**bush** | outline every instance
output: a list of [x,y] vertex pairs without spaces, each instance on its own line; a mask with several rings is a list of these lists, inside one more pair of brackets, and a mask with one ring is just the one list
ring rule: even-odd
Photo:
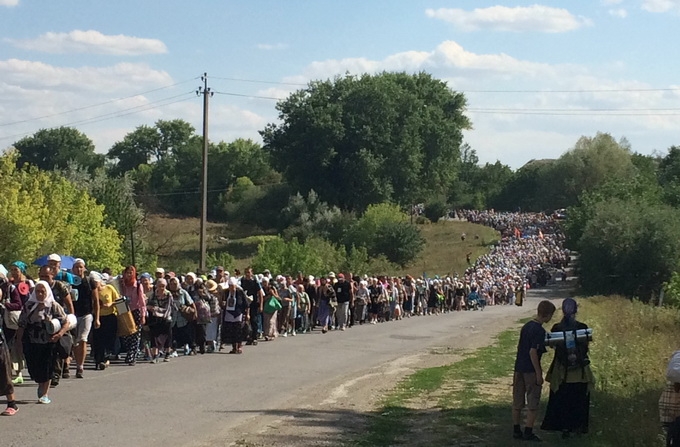
[[578,244],[580,277],[583,288],[589,293],[618,294],[629,296],[636,296],[646,301],[659,293],[663,284],[670,280],[672,273],[680,270],[680,211],[666,206],[614,199],[597,205],[592,219],[588,221]]
[[425,241],[417,227],[406,222],[392,222],[381,225],[375,235],[374,248],[376,254],[384,254],[389,261],[404,267],[416,259],[424,247]]
[[435,199],[425,204],[424,211],[424,215],[432,222],[436,222],[447,214],[449,210],[449,207],[445,201],[441,199]]
[[214,252],[208,252],[206,255],[206,266],[209,270],[217,266],[223,266],[227,271],[231,271],[235,266],[235,258],[229,253],[225,251],[216,251]]
[[415,219],[415,223],[419,225],[426,225],[431,224],[431,220],[424,216],[419,216]]

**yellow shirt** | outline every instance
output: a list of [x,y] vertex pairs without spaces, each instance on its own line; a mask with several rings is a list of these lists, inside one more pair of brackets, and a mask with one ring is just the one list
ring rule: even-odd
[[[119,294],[115,288],[111,285],[106,285],[99,291],[100,309],[100,316],[107,316],[115,314],[115,306],[112,305],[114,301],[119,298]],[[108,305],[111,307],[104,307]]]

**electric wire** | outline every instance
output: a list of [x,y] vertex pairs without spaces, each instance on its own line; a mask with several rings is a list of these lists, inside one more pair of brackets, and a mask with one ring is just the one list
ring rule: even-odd
[[191,79],[160,87],[128,96],[110,100],[103,102],[80,107],[65,111],[47,115],[31,118],[29,118],[17,121],[5,123],[0,123],[0,127],[3,127],[11,125],[20,124],[32,121],[55,117],[101,106],[147,94],[184,84],[199,79],[196,77]]

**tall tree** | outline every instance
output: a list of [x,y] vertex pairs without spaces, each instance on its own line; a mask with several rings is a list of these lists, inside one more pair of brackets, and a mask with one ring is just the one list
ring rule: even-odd
[[271,153],[276,166],[293,188],[304,194],[314,189],[322,200],[345,209],[364,210],[369,204],[392,200],[405,204],[422,199],[434,191],[444,193],[456,176],[463,130],[470,128],[470,122],[464,114],[466,103],[465,96],[448,88],[445,82],[435,79],[430,74],[383,73],[376,75],[346,76],[324,81],[315,81],[277,104],[281,124],[269,124],[262,133],[265,149]]
[[44,129],[40,130],[30,137],[26,137],[16,142],[14,146],[18,152],[18,165],[22,166],[27,163],[47,171],[66,168],[69,162],[74,162],[91,172],[104,165],[104,155],[95,153],[95,145],[85,134],[72,127],[58,127],[60,128]]
[[176,150],[180,150],[188,144],[195,132],[194,127],[186,121],[179,119],[173,120],[158,120],[153,127],[142,125],[126,135],[121,141],[115,143],[107,154],[107,158],[115,162],[112,171],[114,175],[119,175],[132,170],[143,164],[153,161],[158,162]]

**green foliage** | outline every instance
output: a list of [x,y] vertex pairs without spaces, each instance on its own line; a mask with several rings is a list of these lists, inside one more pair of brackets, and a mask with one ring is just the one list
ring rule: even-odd
[[425,241],[417,227],[407,222],[390,222],[380,226],[375,234],[375,238],[373,245],[374,254],[383,254],[390,261],[402,267],[406,266],[418,257],[425,245]]
[[383,256],[370,259],[368,253],[364,247],[350,247],[349,251],[342,246],[338,246],[326,240],[316,237],[312,237],[301,243],[296,239],[286,240],[281,237],[274,237],[263,241],[258,248],[258,253],[252,264],[255,271],[262,271],[268,269],[275,274],[295,274],[299,272],[316,276],[325,275],[331,271],[352,273],[354,275],[385,273],[397,271],[397,267]]
[[122,248],[124,253],[124,263],[129,264],[135,264],[140,271],[151,269],[156,265],[157,258],[146,242],[148,234],[144,225],[145,221],[145,213],[136,203],[134,195],[134,181],[130,173],[126,173],[119,178],[108,176],[103,169],[98,169],[91,174],[74,163],[69,163],[67,169],[58,172],[69,180],[76,187],[85,191],[95,199],[99,204],[105,207],[104,225],[115,229],[123,238]]
[[425,246],[419,228],[410,224],[409,217],[396,204],[383,203],[369,206],[366,211],[347,231],[345,235],[345,248],[353,245],[357,247],[365,247],[369,256],[372,258],[383,254],[389,261],[403,267],[416,258]]
[[671,278],[664,284],[663,288],[665,296],[664,297],[663,304],[666,306],[676,308],[680,308],[680,273],[676,271],[672,273]]
[[288,202],[290,195],[290,189],[288,185],[283,183],[266,185],[246,185],[244,180],[241,186],[229,190],[219,201],[222,208],[220,213],[227,221],[251,224],[266,229],[277,228],[283,204]]
[[115,270],[120,269],[122,260],[121,245],[122,240],[117,231],[105,224],[105,213],[104,206],[100,205],[85,191],[75,186],[58,173],[41,171],[35,167],[16,168],[18,153],[10,152],[0,158],[0,190],[4,192],[0,197],[0,233],[5,241],[0,247],[0,259],[24,260],[29,263],[34,259],[45,254],[54,252],[82,257],[87,261],[90,268],[97,269],[109,267]]
[[225,251],[208,251],[206,254],[206,265],[208,269],[220,266],[224,267],[227,271],[231,271],[235,268],[236,262],[234,257],[229,253]]
[[447,214],[450,208],[444,199],[440,198],[436,198],[426,203],[424,209],[424,214],[427,219],[432,222],[436,222]]
[[624,138],[617,143],[611,135],[604,133],[597,133],[595,137],[581,137],[573,147],[556,160],[532,160],[518,170],[506,186],[490,203],[496,208],[510,210],[519,208],[529,211],[550,211],[576,205],[582,193],[593,190],[602,184],[611,181],[625,181],[636,174],[636,168],[633,162],[628,143]]
[[680,211],[666,206],[615,199],[595,205],[593,217],[587,221],[583,234],[578,243],[580,279],[584,290],[589,293],[614,293],[630,296],[636,296],[646,301],[654,294],[658,294],[663,284],[671,278],[672,273],[680,269]]
[[288,204],[281,212],[281,216],[278,222],[280,230],[284,230],[284,236],[289,239],[296,238],[302,242],[312,236],[317,236],[322,238],[329,239],[330,235],[334,228],[335,223],[341,216],[341,212],[339,208],[335,207],[331,207],[325,202],[320,201],[318,196],[312,189],[308,194],[306,199],[299,193],[290,197]]
[[315,81],[277,104],[281,124],[270,124],[261,132],[266,148],[293,188],[304,193],[314,189],[322,200],[345,209],[362,211],[370,204],[394,200],[405,205],[419,201],[433,192],[444,193],[455,178],[463,130],[470,128],[470,122],[463,113],[466,103],[464,95],[452,91],[442,82],[425,73],[411,75],[404,73],[382,73],[377,75],[345,76],[325,81]]
[[18,154],[17,162],[19,167],[28,164],[43,170],[48,171],[60,168],[65,169],[69,162],[74,162],[90,171],[104,166],[104,156],[96,153],[93,142],[84,134],[74,128],[68,127],[60,127],[52,129],[41,129],[33,135],[22,139],[14,144]]

